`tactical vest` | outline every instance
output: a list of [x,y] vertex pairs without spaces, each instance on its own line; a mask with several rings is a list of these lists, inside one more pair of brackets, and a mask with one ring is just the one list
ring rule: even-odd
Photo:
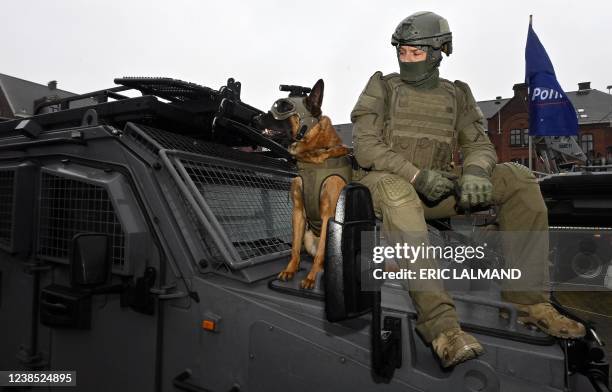
[[439,85],[432,89],[418,89],[410,86],[402,81],[397,74],[390,74],[383,78],[387,88],[388,107],[383,132],[384,140],[394,152],[401,154],[407,160],[420,169],[434,169],[447,171],[451,170],[452,153],[457,141],[456,131],[457,103],[455,85],[448,80],[440,79]]
[[306,212],[308,227],[316,236],[320,236],[322,221],[319,209],[321,188],[323,183],[327,178],[335,175],[341,177],[348,184],[351,180],[352,168],[349,156],[341,156],[343,157],[331,158],[319,164],[298,162],[298,176],[302,178],[304,207]]

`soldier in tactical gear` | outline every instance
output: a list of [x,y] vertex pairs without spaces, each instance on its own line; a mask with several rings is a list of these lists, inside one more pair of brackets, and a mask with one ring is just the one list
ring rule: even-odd
[[[381,72],[374,73],[361,94],[351,114],[353,124],[354,154],[361,168],[353,177],[371,190],[376,214],[382,219],[385,236],[389,242],[428,244],[426,220],[456,215],[458,209],[493,203],[499,206],[498,221],[501,230],[545,234],[548,229],[547,210],[534,175],[524,166],[511,163],[498,164],[495,150],[484,130],[482,115],[467,84],[460,81],[451,82],[438,76],[442,53],[452,54],[452,36],[447,20],[432,12],[420,12],[409,16],[400,22],[392,36],[391,43],[396,49],[400,72],[383,76]],[[550,304],[546,287],[548,280],[548,240],[546,235],[528,235],[519,241],[504,243],[504,250],[508,267],[521,269],[528,277],[530,289],[519,290],[503,285],[502,299],[517,305],[520,321],[533,324],[547,333],[563,338],[575,338],[585,335],[584,326],[559,314]],[[418,312],[417,329],[424,339],[431,343],[443,366],[448,367],[480,355],[484,350],[475,338],[460,329],[453,301],[438,280],[412,280],[405,283]],[[464,157],[462,174],[458,181],[461,196],[458,203],[453,195],[456,177],[452,173],[452,152],[458,145]],[[414,263],[400,262],[400,267],[411,270],[438,267],[434,259],[423,258]]]

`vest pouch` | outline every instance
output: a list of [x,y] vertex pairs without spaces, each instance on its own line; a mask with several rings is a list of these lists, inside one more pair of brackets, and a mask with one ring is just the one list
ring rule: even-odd
[[436,141],[425,137],[418,138],[406,136],[397,136],[393,138],[392,150],[398,153],[407,160],[420,169],[427,169],[431,167]]
[[417,147],[414,153],[414,161],[411,163],[420,169],[431,169],[431,165],[433,160],[435,148],[438,143],[437,140],[433,140],[425,137],[417,140]]
[[391,147],[392,151],[400,154],[404,158],[408,161],[412,163],[414,159],[414,156],[417,143],[417,139],[412,137],[402,136],[395,136],[392,140]]
[[432,164],[434,152],[437,141],[432,139],[426,138],[419,138],[417,140],[415,152],[412,164],[421,169],[430,169]]
[[436,145],[435,150],[433,156],[434,156],[432,165],[432,169],[441,170],[448,170],[451,159],[452,161],[451,152],[451,146],[447,143],[436,141]]

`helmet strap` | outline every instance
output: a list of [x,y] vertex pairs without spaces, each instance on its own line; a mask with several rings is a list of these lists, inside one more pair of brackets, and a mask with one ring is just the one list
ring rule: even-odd
[[301,116],[300,119],[296,136],[294,140],[298,141],[302,140],[305,136],[318,122],[319,118],[312,116],[307,116],[303,118]]

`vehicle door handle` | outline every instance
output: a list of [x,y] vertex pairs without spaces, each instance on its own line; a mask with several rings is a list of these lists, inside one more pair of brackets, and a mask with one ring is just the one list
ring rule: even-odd
[[[178,389],[189,392],[212,392],[211,390],[196,385],[188,381],[192,374],[192,372],[190,369],[186,369],[178,375],[173,379],[173,386]],[[227,392],[240,392],[240,387],[237,385],[233,385]]]

